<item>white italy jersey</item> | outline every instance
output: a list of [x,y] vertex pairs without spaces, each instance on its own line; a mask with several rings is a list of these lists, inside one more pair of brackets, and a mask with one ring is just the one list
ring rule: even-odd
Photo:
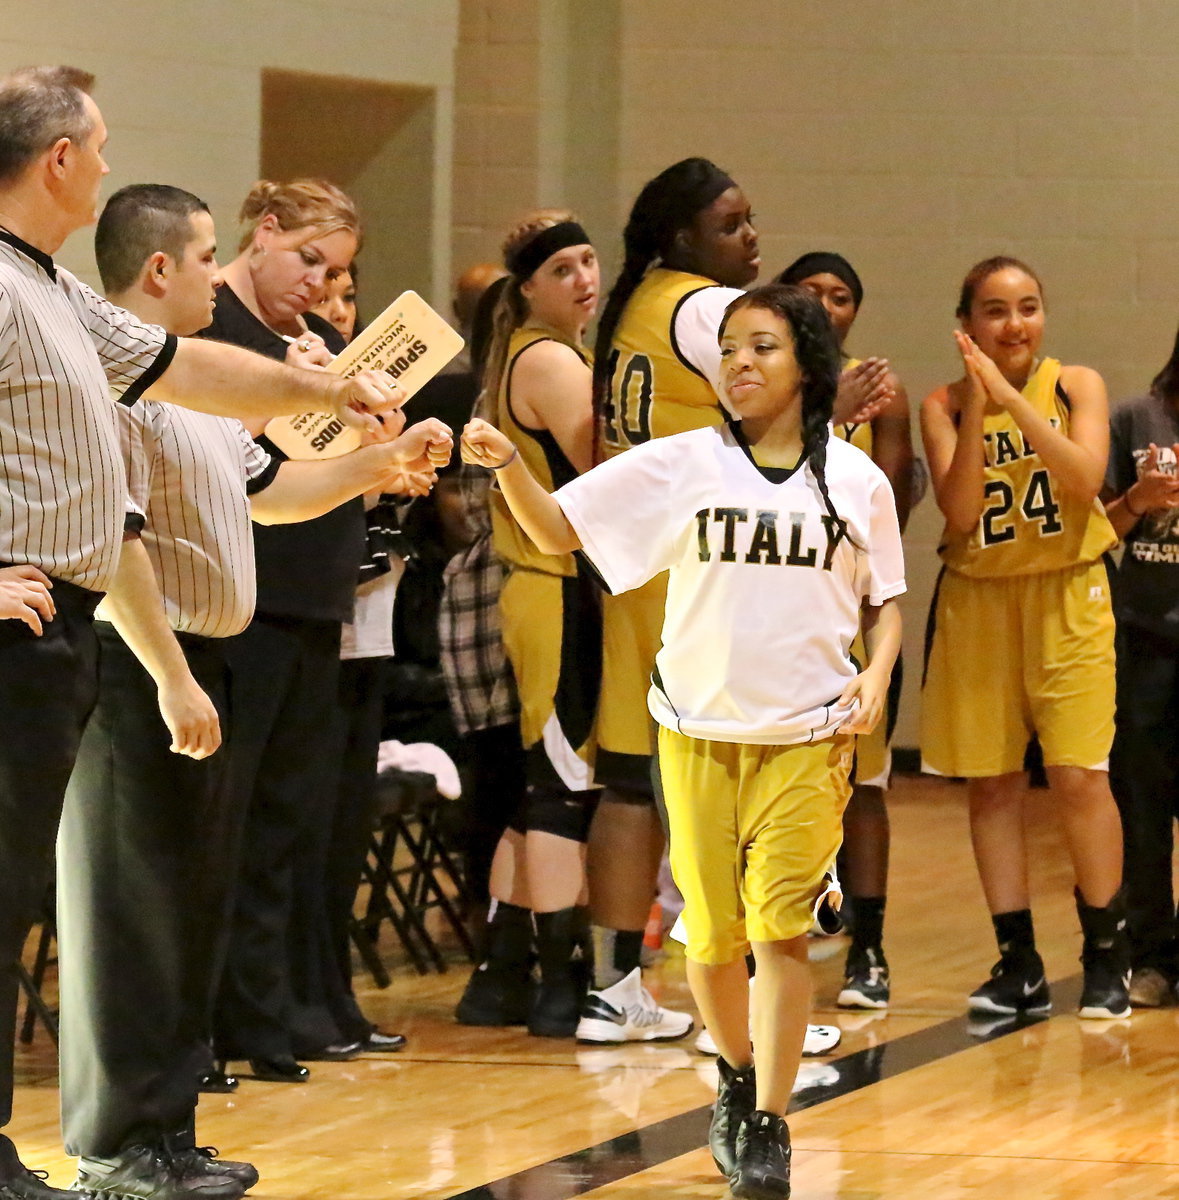
[[730,425],[654,439],[593,469],[554,493],[586,553],[612,594],[634,589],[666,569],[670,574],[662,640],[649,697],[650,712],[660,724],[694,737],[738,743],[789,744],[821,739],[834,733],[851,711],[834,703],[858,669],[849,651],[859,628],[862,600],[877,606],[905,591],[901,541],[891,488],[883,472],[860,450],[832,436],[828,440],[826,478],[834,508],[846,522],[852,539],[838,538],[811,471],[804,466],[793,471],[760,469]]

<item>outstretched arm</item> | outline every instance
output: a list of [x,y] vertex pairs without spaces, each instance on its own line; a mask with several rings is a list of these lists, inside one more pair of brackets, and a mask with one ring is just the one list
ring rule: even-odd
[[279,468],[272,484],[251,496],[251,516],[260,524],[292,523],[318,516],[369,490],[415,495],[426,494],[434,481],[436,469],[449,461],[453,440],[448,426],[433,418],[415,424],[392,441],[364,446],[338,458],[319,461],[286,461]]
[[377,415],[398,409],[406,397],[384,372],[362,372],[346,379],[322,370],[300,370],[236,346],[198,339],[180,338],[173,361],[145,394],[151,399],[167,401],[214,415],[236,417],[248,425],[271,417],[318,411],[336,413],[345,423],[363,429],[376,429]]
[[541,552],[547,554],[562,554],[581,549],[581,542],[555,498],[543,488],[527,469],[511,441],[491,424],[476,417],[464,428],[461,443],[463,461],[495,471],[498,485],[517,521]]

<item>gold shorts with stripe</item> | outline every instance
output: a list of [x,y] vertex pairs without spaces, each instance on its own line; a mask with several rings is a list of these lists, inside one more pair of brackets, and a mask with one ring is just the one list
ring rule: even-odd
[[599,695],[601,630],[600,612],[593,584],[579,576],[562,576],[514,566],[499,596],[504,646],[515,676],[521,709],[521,736],[527,755],[529,784],[562,786],[574,792],[591,788],[594,753],[593,727]]
[[652,789],[650,774],[655,729],[647,701],[656,654],[660,648],[668,577],[663,573],[640,588],[615,596],[602,596],[603,643],[602,684],[596,728],[598,781],[602,784],[650,794]]
[[1102,560],[1062,570],[990,579],[968,578],[944,568],[932,602],[926,642],[926,669],[922,698],[921,748],[924,768],[942,775],[984,779],[1021,770],[1031,735],[1038,735],[1045,765],[1106,770],[1114,732],[1115,681],[1114,624],[1107,567]]
[[854,740],[849,734],[797,745],[751,745],[695,739],[660,726],[658,735],[659,767],[670,830],[670,859],[673,877],[683,895],[688,958],[710,965],[731,962],[748,952],[751,942],[786,940],[802,935],[811,925],[813,904],[821,892],[824,873],[832,865],[842,840],[842,817],[850,792],[849,778]]

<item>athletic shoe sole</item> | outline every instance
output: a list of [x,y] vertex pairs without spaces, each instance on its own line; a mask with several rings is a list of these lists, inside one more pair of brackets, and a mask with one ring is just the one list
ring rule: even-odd
[[1103,1020],[1116,1020],[1128,1018],[1132,1013],[1132,1008],[1128,1003],[1124,1010],[1112,1011],[1107,1007],[1091,1006],[1082,1007],[1078,1011],[1078,1017],[1082,1019]]
[[[808,1025],[802,1052],[803,1058],[820,1057],[830,1053],[836,1049],[842,1040],[842,1031],[838,1026]],[[705,1027],[696,1040],[694,1047],[697,1053],[710,1057],[718,1057],[718,1048]]]
[[691,1019],[683,1029],[663,1029],[637,1030],[630,1034],[626,1033],[616,1024],[607,1020],[581,1018],[576,1030],[576,1041],[580,1044],[603,1045],[616,1045],[637,1042],[662,1042],[677,1041],[689,1035],[696,1027]]
[[888,998],[879,1000],[871,998],[856,988],[844,988],[839,994],[836,1001],[837,1007],[879,1010],[888,1008],[890,1002]]
[[978,997],[970,996],[968,1000],[968,1007],[971,1011],[1010,1015],[1022,1012],[1033,1014],[1045,1014],[1051,1011],[1051,1001],[1036,1005],[1018,1007],[1001,1005],[987,997]]

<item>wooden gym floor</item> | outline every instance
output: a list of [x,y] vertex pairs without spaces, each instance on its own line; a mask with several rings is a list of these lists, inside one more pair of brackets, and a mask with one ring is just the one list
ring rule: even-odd
[[[1051,1018],[1013,1029],[972,1026],[965,1018],[964,996],[986,977],[994,946],[969,850],[964,791],[940,780],[901,778],[892,792],[893,880],[886,932],[894,1001],[887,1015],[835,1010],[845,942],[836,938],[816,945],[817,1020],[841,1025],[844,1042],[831,1058],[805,1060],[791,1115],[795,1200],[963,1200],[982,1196],[1011,1200],[1179,1198],[1179,1008],[1137,1013],[1125,1022],[1079,1022],[1074,1015],[1080,942],[1067,862],[1043,792],[1031,794],[1036,929],[1056,1001]],[[406,1052],[340,1064],[312,1064],[313,1080],[301,1087],[244,1081],[235,1096],[202,1098],[197,1139],[259,1166],[258,1200],[554,1200],[583,1195],[604,1200],[719,1200],[728,1194],[704,1147],[716,1068],[684,1043],[599,1049],[531,1038],[517,1030],[465,1029],[450,1018],[469,969],[457,961],[445,975],[416,976],[389,947],[394,986],[381,992],[357,976],[366,1010],[385,1028],[410,1034]],[[74,1169],[59,1147],[55,1062],[43,1029],[31,1048],[18,1050],[18,1085],[11,1133],[28,1165],[48,1169],[51,1183],[67,1187]],[[648,984],[666,1004],[690,1007],[681,958],[671,957],[649,973]]]

